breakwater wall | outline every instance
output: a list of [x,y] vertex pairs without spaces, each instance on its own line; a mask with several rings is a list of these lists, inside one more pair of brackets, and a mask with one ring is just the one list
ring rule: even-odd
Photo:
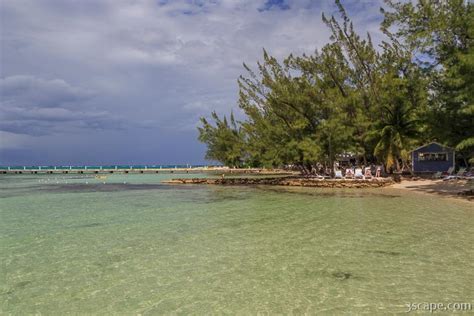
[[289,177],[276,177],[272,178],[268,177],[266,178],[203,178],[177,179],[167,180],[162,183],[171,184],[190,184],[213,185],[267,185],[290,186],[315,187],[340,188],[370,188],[383,187],[391,185],[394,183],[392,178],[355,179],[323,179],[311,178]]

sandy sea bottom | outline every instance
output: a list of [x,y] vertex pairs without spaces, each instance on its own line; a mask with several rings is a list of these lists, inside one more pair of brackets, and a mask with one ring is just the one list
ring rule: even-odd
[[326,314],[355,313],[383,314],[405,312],[409,303],[434,302],[474,302],[474,216],[472,204],[390,189],[343,190],[266,187],[171,186],[159,184],[170,175],[112,175],[103,184],[96,179],[77,176],[18,175],[0,177],[0,313],[28,314],[102,313],[241,313],[296,313]]

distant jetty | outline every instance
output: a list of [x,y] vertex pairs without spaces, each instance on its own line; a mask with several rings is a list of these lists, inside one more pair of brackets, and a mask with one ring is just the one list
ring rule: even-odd
[[83,166],[79,167],[75,166],[17,166],[13,167],[0,167],[0,174],[116,174],[138,174],[169,173],[206,173],[245,174],[272,175],[289,175],[294,174],[294,172],[278,169],[262,169],[258,168],[236,169],[226,167],[214,166],[200,166],[196,167],[192,166]]
[[287,186],[312,187],[337,188],[369,188],[384,187],[395,183],[392,178],[376,178],[364,180],[362,179],[325,179],[296,177],[271,177],[251,178],[248,177],[244,178],[187,178],[175,179],[163,181],[163,183],[170,184],[190,184],[213,185],[241,185],[245,186],[250,185],[264,185]]

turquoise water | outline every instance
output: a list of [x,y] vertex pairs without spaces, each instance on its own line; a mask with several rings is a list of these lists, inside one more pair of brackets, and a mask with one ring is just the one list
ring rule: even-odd
[[54,314],[75,313],[165,314],[170,313],[293,314],[360,314],[404,313],[409,303],[434,302],[474,302],[474,220],[472,204],[390,189],[344,191],[303,188],[188,186],[161,185],[159,181],[177,175],[111,175],[104,184],[94,178],[77,176],[57,177],[49,175],[0,176],[0,242],[1,250],[0,313],[27,314],[31,313]]

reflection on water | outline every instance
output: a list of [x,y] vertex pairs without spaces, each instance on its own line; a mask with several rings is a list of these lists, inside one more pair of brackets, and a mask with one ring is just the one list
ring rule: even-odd
[[0,176],[0,228],[1,252],[0,313],[27,314],[97,313],[102,314],[226,313],[313,314],[377,314],[404,313],[409,302],[472,302],[474,274],[473,253],[474,219],[470,204],[388,189],[346,190],[275,187],[168,186],[160,184],[161,180],[174,175],[115,175],[108,177],[104,184],[97,180],[78,177],[47,178],[46,176]]

